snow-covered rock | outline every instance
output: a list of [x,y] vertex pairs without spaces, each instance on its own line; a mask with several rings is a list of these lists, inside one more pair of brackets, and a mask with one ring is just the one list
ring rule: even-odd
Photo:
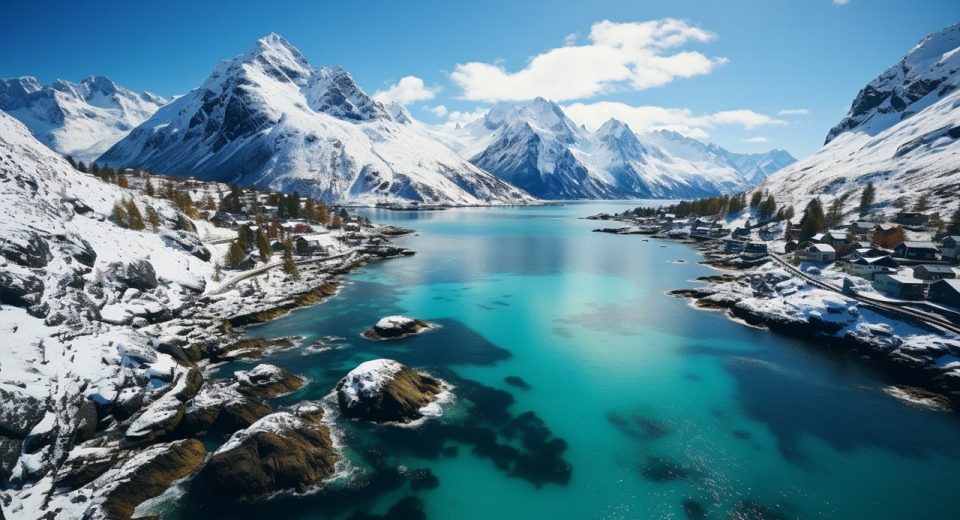
[[322,422],[323,414],[321,406],[317,403],[301,403],[291,410],[278,412],[264,417],[249,427],[236,433],[214,453],[199,475],[216,492],[230,498],[255,498],[281,491],[307,492],[334,474],[339,454],[327,425]]
[[168,101],[149,92],[137,93],[127,90],[104,76],[90,76],[77,83],[61,80],[57,80],[49,85],[42,85],[33,77],[0,79],[0,109],[23,122],[40,141],[59,153],[72,156],[77,160],[89,163],[126,135],[132,129],[146,120]]
[[431,328],[429,324],[425,321],[409,317],[394,315],[381,318],[374,326],[363,333],[366,338],[380,340],[397,339],[422,332]]
[[447,385],[441,381],[426,374],[420,373],[396,361],[387,359],[377,359],[362,363],[352,370],[337,384],[336,393],[340,410],[343,416],[377,422],[409,423],[428,415],[432,416],[439,415],[438,407],[432,406],[444,394],[448,392]]
[[855,99],[847,116],[828,134],[825,146],[815,154],[770,176],[761,187],[774,194],[780,203],[802,208],[812,195],[823,196],[825,203],[838,196],[849,195],[844,208],[852,212],[859,203],[859,196],[867,182],[873,182],[876,189],[875,210],[889,214],[897,210],[891,204],[901,198],[910,205],[922,195],[927,195],[930,207],[940,211],[945,218],[960,205],[960,94],[960,24],[955,24],[923,39],[896,64],[864,87]]
[[163,173],[246,184],[283,191],[295,191],[328,200],[362,204],[412,202],[459,205],[521,203],[533,201],[530,196],[473,165],[442,144],[410,126],[404,119],[395,120],[387,109],[360,89],[348,72],[338,66],[313,68],[296,48],[275,33],[258,40],[250,51],[220,64],[199,87],[167,105],[106,152],[99,161],[116,167],[140,167]]
[[482,118],[457,128],[432,127],[432,133],[479,166],[539,197],[548,199],[597,198],[697,197],[743,190],[795,159],[780,149],[757,155],[737,154],[669,131],[637,135],[623,122],[612,118],[593,133],[576,125],[555,102],[539,98],[525,105],[497,104]]

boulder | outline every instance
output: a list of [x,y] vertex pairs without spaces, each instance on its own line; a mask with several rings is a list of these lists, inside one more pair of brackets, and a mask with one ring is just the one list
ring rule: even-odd
[[111,485],[105,496],[102,507],[108,518],[130,518],[139,504],[162,493],[175,481],[191,473],[203,462],[206,452],[202,443],[194,438],[169,443],[154,445],[127,460],[115,475],[111,471]]
[[5,487],[18,460],[21,454],[22,442],[20,439],[16,439],[0,436],[0,487]]
[[97,257],[97,253],[87,241],[75,234],[59,235],[56,237],[60,243],[61,248],[70,255],[70,257],[86,267],[93,267]]
[[108,276],[112,280],[126,288],[134,288],[140,290],[149,290],[157,287],[157,279],[155,269],[149,261],[141,259],[125,263],[116,262],[108,265]]
[[5,234],[0,240],[0,255],[13,263],[30,268],[38,268],[46,266],[52,257],[49,246],[44,238],[34,231],[16,230]]
[[428,375],[420,373],[394,360],[378,359],[363,363],[351,371],[336,385],[336,390],[339,408],[345,417],[361,419],[374,422],[394,422],[407,423],[422,418],[425,414],[424,408],[433,403],[444,388],[444,384],[439,380]]
[[422,332],[429,329],[430,325],[425,321],[404,316],[389,316],[380,319],[374,326],[362,334],[369,339],[380,340],[397,339]]
[[302,403],[291,410],[278,412],[264,417],[246,429],[236,433],[220,448],[212,456],[200,474],[200,479],[220,496],[234,499],[259,497],[286,490],[305,492],[333,475],[338,455],[331,438],[329,429],[321,423],[322,409],[317,403]]
[[238,388],[238,384],[225,381],[214,381],[205,385],[195,397],[188,401],[184,416],[177,429],[178,434],[188,436],[209,431],[215,431],[229,434],[248,427],[271,412],[270,407],[250,395],[241,392]]
[[205,262],[211,260],[211,253],[203,244],[199,238],[193,233],[185,231],[166,231],[160,236],[167,246],[178,248]]
[[259,364],[249,371],[236,371],[235,376],[241,390],[247,393],[265,398],[271,398],[297,390],[304,385],[304,379],[273,365],[267,364]]
[[35,276],[28,274],[20,274],[12,272],[4,271],[0,273],[0,304],[4,304],[26,308],[39,303],[44,290],[44,285],[41,279]]
[[102,318],[98,305],[82,290],[71,288],[65,288],[62,293],[51,298],[51,304],[48,308],[44,322],[49,326],[67,325],[72,326],[80,326],[91,321],[98,321]]
[[36,425],[45,417],[47,407],[43,400],[36,398],[14,389],[10,390],[0,389],[0,435],[17,439],[25,439]]

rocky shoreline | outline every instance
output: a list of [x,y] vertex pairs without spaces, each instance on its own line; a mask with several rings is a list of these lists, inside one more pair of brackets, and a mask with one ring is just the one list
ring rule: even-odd
[[[83,388],[70,392],[80,400],[61,405],[63,422],[51,428],[40,428],[40,422],[50,417],[46,402],[0,390],[15,415],[0,417],[0,457],[6,469],[19,465],[10,489],[0,494],[0,508],[16,515],[67,514],[82,511],[86,518],[130,518],[139,504],[163,492],[177,480],[196,473],[203,482],[247,482],[247,487],[232,484],[230,496],[256,497],[283,490],[300,491],[331,475],[336,456],[321,416],[298,405],[296,410],[273,411],[265,400],[300,389],[305,379],[264,363],[223,380],[212,377],[214,366],[226,361],[261,358],[272,349],[294,347],[291,339],[264,340],[244,337],[242,327],[272,320],[300,307],[314,305],[336,294],[345,275],[371,262],[413,254],[410,250],[384,244],[392,237],[413,231],[384,225],[383,233],[369,232],[381,239],[377,245],[362,246],[336,259],[299,264],[299,280],[289,280],[278,268],[221,292],[209,291],[139,327],[152,346],[120,347],[127,367],[142,366],[154,380],[166,382],[157,388],[132,386],[116,392],[97,392],[104,398],[83,399]],[[235,436],[248,432],[242,448],[209,454],[200,439],[209,432]],[[289,425],[279,439],[274,433],[257,433],[257,425],[276,422]],[[173,364],[159,371],[159,355],[169,356]],[[246,472],[230,481],[223,474],[241,467]],[[33,491],[15,496],[10,493],[27,483]],[[255,460],[259,449],[272,453],[269,460]]]
[[[721,274],[697,278],[702,287],[669,291],[672,296],[690,299],[695,307],[705,310],[722,310],[735,320],[752,326],[763,327],[778,333],[817,342],[825,348],[841,350],[850,358],[869,364],[881,370],[894,380],[897,391],[888,393],[906,402],[940,410],[951,409],[960,412],[960,367],[951,361],[960,355],[960,339],[930,328],[921,323],[909,323],[883,309],[870,306],[829,291],[810,287],[773,263],[766,254],[734,255],[724,253],[721,245],[712,241],[679,240],[696,248],[705,258],[701,263],[720,270]],[[663,239],[675,240],[669,237],[656,236]]]

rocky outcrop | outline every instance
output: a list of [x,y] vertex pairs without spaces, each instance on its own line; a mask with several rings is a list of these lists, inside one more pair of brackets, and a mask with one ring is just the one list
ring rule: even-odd
[[0,272],[0,304],[6,304],[25,308],[39,303],[43,293],[44,287],[43,281],[38,277],[25,273],[21,274],[12,272]]
[[176,247],[203,261],[209,261],[211,258],[211,253],[202,243],[195,233],[183,231],[167,231],[160,236],[168,246]]
[[304,385],[304,379],[273,365],[267,364],[259,364],[249,371],[237,371],[235,374],[240,390],[245,393],[254,395],[264,398],[271,398],[295,391]]
[[46,266],[52,257],[47,241],[39,233],[25,231],[9,232],[6,236],[0,238],[0,255],[13,263],[30,268],[40,268]]
[[140,290],[149,290],[157,287],[157,279],[155,270],[153,266],[149,261],[141,259],[125,263],[114,263],[108,266],[108,276],[114,281],[124,287],[132,288]]
[[322,409],[318,403],[304,402],[289,410],[275,413],[261,419],[246,429],[236,433],[219,449],[215,452],[200,474],[200,479],[215,492],[227,498],[250,498],[259,497],[281,491],[306,492],[334,474],[338,455],[327,427],[320,422],[323,416]]
[[425,321],[404,316],[389,316],[380,319],[374,326],[363,333],[364,337],[375,340],[384,340],[397,339],[420,333],[432,327]]
[[433,403],[444,388],[444,384],[439,380],[428,375],[420,373],[394,360],[378,359],[363,363],[354,369],[337,384],[336,391],[338,404],[342,414],[346,417],[381,423],[386,422],[408,423],[422,418],[425,414],[424,408]]
[[198,394],[187,403],[184,416],[177,427],[177,433],[184,436],[195,435],[202,432],[213,431],[229,434],[248,427],[271,412],[271,408],[254,396],[239,391],[238,384],[225,381],[215,381],[204,386]]
[[153,445],[127,461],[116,476],[110,490],[106,493],[102,508],[108,518],[130,518],[136,506],[148,499],[159,495],[174,481],[184,477],[192,472],[203,462],[206,451],[202,443],[194,438],[165,444]]

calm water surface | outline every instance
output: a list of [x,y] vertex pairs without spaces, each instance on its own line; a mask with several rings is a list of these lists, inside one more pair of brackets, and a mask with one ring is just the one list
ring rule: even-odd
[[[354,472],[315,495],[231,508],[189,489],[169,516],[184,518],[418,518],[421,511],[429,519],[598,518],[956,518],[955,489],[960,463],[960,422],[954,416],[908,407],[880,391],[889,381],[871,370],[834,355],[825,348],[734,323],[718,313],[699,311],[663,292],[694,285],[693,278],[711,273],[691,247],[641,238],[589,232],[599,224],[576,217],[635,206],[630,203],[588,203],[555,207],[451,210],[434,212],[368,212],[376,221],[414,227],[419,233],[399,240],[418,255],[371,265],[352,276],[339,297],[249,331],[263,337],[298,335],[337,347],[330,349],[297,349],[279,353],[268,361],[310,378],[310,385],[274,404],[323,398],[346,372],[364,360],[385,356],[434,373],[456,385],[457,400],[446,407],[445,415],[414,430],[337,421]],[[442,328],[397,342],[373,343],[358,335],[383,315],[407,314],[441,324]],[[224,367],[225,374],[244,366],[239,363]]]

